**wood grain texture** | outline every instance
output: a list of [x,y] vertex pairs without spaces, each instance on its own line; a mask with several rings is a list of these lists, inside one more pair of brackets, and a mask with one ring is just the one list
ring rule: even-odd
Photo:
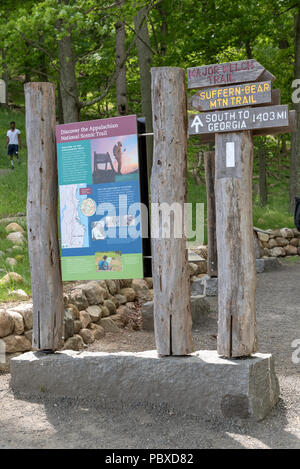
[[216,173],[222,161],[227,142],[234,141],[236,146],[240,146],[241,164],[242,169],[240,177],[223,177],[215,180],[218,263],[218,308],[219,312],[218,325],[218,354],[227,357],[237,357],[248,356],[256,352],[256,307],[255,303],[256,287],[256,275],[253,234],[252,207],[252,181],[253,147],[251,132],[245,131],[233,134],[216,134]]
[[58,191],[55,131],[56,120],[55,107],[55,90],[53,85],[49,83],[26,83],[25,88],[26,118],[26,134],[28,150],[28,181],[27,214],[28,239],[32,286],[34,326],[33,327],[33,347],[40,349],[48,349],[55,350],[61,346],[63,333],[63,316],[64,312],[62,284],[61,279],[57,223],[57,195]]
[[[183,69],[170,67],[152,68],[152,97],[154,144],[154,156],[151,180],[151,202],[155,204],[165,203],[169,204],[178,203],[181,207],[186,202],[187,186],[186,178],[187,166],[187,119],[185,81],[185,73]],[[172,235],[168,239],[162,237],[152,238],[152,252],[154,292],[154,323],[157,352],[161,355],[185,355],[193,351],[192,336],[192,321],[190,305],[190,288],[188,270],[186,242],[185,237],[176,238]],[[162,230],[166,227],[166,223],[160,218]],[[183,219],[176,224],[182,226]],[[152,212],[152,224],[155,222]],[[171,225],[176,225],[175,220]]]
[[217,268],[217,253],[216,230],[216,217],[215,194],[215,152],[209,151],[204,153],[205,174],[206,182],[207,206],[207,225],[208,247],[208,256],[207,261],[208,275],[211,277],[217,277],[218,273]]

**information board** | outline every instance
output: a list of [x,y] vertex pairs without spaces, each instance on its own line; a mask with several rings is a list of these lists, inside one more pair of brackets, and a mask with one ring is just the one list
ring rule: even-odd
[[143,277],[143,262],[140,208],[140,188],[137,125],[137,120],[135,115],[60,125],[56,128],[60,211],[61,254],[62,280],[122,279]]

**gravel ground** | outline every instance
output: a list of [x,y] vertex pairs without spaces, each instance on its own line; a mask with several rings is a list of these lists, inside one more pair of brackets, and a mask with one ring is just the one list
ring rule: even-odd
[[[280,270],[258,275],[257,307],[259,344],[259,351],[274,353],[281,390],[281,398],[277,407],[264,421],[256,423],[243,421],[203,420],[141,408],[125,409],[104,408],[95,402],[63,400],[23,400],[15,398],[9,388],[9,375],[0,375],[0,448],[170,448],[175,449],[184,448],[300,448],[300,365],[292,362],[292,341],[300,338],[300,310],[299,305],[300,263],[284,263]],[[91,346],[90,350],[118,351],[123,350],[139,351],[154,348],[153,333],[122,331],[117,334],[107,334],[104,340]],[[195,348],[212,349],[216,348],[216,300],[211,298],[212,312],[204,328],[194,333]]]

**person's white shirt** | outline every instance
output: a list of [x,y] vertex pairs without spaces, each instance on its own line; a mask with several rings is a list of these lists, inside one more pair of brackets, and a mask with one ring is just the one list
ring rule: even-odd
[[12,145],[18,145],[19,143],[18,139],[18,135],[22,134],[21,133],[20,130],[15,128],[14,131],[10,130],[7,131],[7,136],[9,139],[9,144]]

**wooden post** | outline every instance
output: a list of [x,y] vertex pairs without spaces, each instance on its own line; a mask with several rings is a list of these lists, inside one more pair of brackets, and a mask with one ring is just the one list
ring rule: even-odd
[[[185,83],[185,70],[178,68],[168,67],[152,68],[152,98],[154,141],[154,157],[151,180],[151,202],[155,204],[165,203],[171,205],[177,202],[182,208],[186,201],[187,187],[186,175],[187,169],[187,117]],[[186,243],[184,235],[176,239],[171,232],[171,237],[167,238],[160,237],[152,238],[152,250],[154,293],[154,324],[157,352],[161,355],[185,355],[193,351],[192,338],[192,321],[190,305],[190,291]],[[181,229],[183,224],[184,216],[182,216]]]
[[208,245],[208,256],[207,261],[208,275],[211,277],[217,277],[218,273],[217,266],[217,253],[216,230],[216,216],[215,193],[215,154],[213,151],[204,152],[205,173],[206,181],[207,207],[207,223]]
[[33,328],[33,347],[43,350],[55,350],[61,345],[63,333],[63,320],[64,308],[59,256],[57,221],[57,198],[58,190],[55,133],[56,118],[55,109],[55,90],[53,85],[49,83],[26,83],[25,88],[26,118],[26,132],[28,151],[28,181],[27,214],[28,238],[32,285],[34,323]]
[[248,356],[256,351],[256,307],[255,303],[256,281],[256,273],[254,251],[252,211],[252,181],[253,147],[251,131],[242,131],[244,132],[216,134],[216,182],[215,180],[218,263],[218,306],[219,310],[218,331],[218,354],[227,357],[235,357]]

